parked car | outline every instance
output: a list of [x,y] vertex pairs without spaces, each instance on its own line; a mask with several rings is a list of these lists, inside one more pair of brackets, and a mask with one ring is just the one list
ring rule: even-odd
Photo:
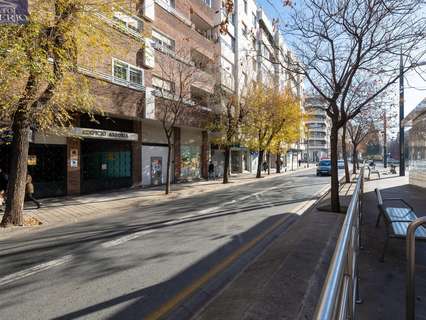
[[327,159],[328,160],[321,160],[318,165],[317,170],[317,176],[327,175],[331,175],[331,160]]
[[338,169],[344,169],[344,160],[338,160]]

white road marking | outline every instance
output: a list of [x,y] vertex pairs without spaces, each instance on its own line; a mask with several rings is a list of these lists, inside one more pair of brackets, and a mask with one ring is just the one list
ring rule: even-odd
[[66,263],[73,259],[73,255],[67,255],[60,258],[49,261],[23,270],[0,278],[0,286],[2,286],[18,280],[20,280],[40,272],[45,271],[54,267],[56,267]]
[[153,230],[145,230],[137,232],[118,238],[114,240],[108,241],[101,244],[103,248],[108,248],[116,246],[145,235],[152,233],[156,231],[156,229],[151,229]]
[[199,214],[205,214],[213,212],[221,208],[221,206],[215,206],[217,207],[212,207],[198,211]]

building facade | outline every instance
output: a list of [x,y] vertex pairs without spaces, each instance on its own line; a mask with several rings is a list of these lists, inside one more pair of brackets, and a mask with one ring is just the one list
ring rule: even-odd
[[416,108],[405,117],[404,122],[405,127],[411,127],[405,136],[408,147],[408,154],[406,154],[406,158],[408,158],[409,172],[409,183],[421,187],[426,188],[426,97],[422,102],[417,105]]
[[[288,48],[278,28],[278,21],[269,19],[262,8],[258,6],[254,0],[235,0],[232,14],[229,19],[229,24],[225,32],[217,32],[219,39],[219,50],[218,69],[220,73],[220,85],[232,95],[244,96],[251,82],[258,81],[270,86],[274,86],[281,90],[290,87],[298,97],[303,98],[303,81],[300,76],[291,72],[291,61],[295,62],[295,57]],[[231,148],[230,167],[231,173],[254,172],[257,168],[258,158],[257,153],[243,145],[237,145]],[[217,146],[212,146],[212,160],[218,169],[217,173],[220,177],[223,173],[224,151]],[[299,143],[293,144],[287,149],[291,150],[284,157],[283,162],[287,164],[287,158],[294,160],[296,164],[301,155],[300,151],[304,148],[301,137]],[[226,13],[220,2],[217,2],[216,26],[226,18]],[[276,163],[273,159],[272,164]]]
[[306,139],[306,149],[304,152],[304,159],[311,162],[317,162],[322,159],[330,157],[330,139],[329,141],[331,124],[324,108],[324,102],[318,97],[306,97],[305,102],[306,119],[305,121],[307,138]]

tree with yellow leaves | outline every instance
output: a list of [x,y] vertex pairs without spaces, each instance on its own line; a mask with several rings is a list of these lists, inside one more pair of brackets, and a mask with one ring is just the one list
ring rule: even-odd
[[263,83],[255,83],[248,93],[247,97],[248,111],[244,125],[243,131],[246,144],[251,148],[258,151],[258,159],[257,178],[261,177],[262,162],[265,151],[270,151],[273,147],[276,151],[277,146],[286,141],[290,142],[296,136],[299,131],[301,118],[299,101],[288,88],[284,92],[280,92],[275,88],[266,87]]
[[13,134],[11,146],[12,157],[9,175],[8,194],[5,213],[1,225],[22,225],[24,219],[22,214],[26,183],[29,137],[32,127],[40,131],[67,127],[72,124],[73,116],[79,112],[90,113],[94,111],[95,100],[90,91],[89,81],[80,71],[80,65],[83,61],[88,68],[91,63],[95,64],[99,56],[99,51],[107,51],[111,46],[109,39],[110,28],[102,17],[112,20],[114,12],[119,8],[128,8],[132,1],[124,0],[113,0],[109,1],[99,0],[31,0],[30,5],[30,13],[27,23],[22,25],[0,25],[0,120],[10,123]]

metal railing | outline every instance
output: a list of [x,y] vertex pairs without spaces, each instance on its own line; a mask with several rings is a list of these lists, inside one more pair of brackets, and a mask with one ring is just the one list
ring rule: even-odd
[[407,231],[406,247],[407,261],[407,267],[406,290],[406,320],[415,320],[415,301],[416,303],[415,294],[415,233],[418,227],[426,224],[426,217],[422,217],[415,220],[409,224]]
[[316,310],[314,319],[319,320],[344,319],[354,319],[355,311],[355,305],[360,302],[358,287],[358,258],[360,243],[361,200],[362,200],[364,177],[364,165],[361,169],[355,189],[351,199],[332,259]]

